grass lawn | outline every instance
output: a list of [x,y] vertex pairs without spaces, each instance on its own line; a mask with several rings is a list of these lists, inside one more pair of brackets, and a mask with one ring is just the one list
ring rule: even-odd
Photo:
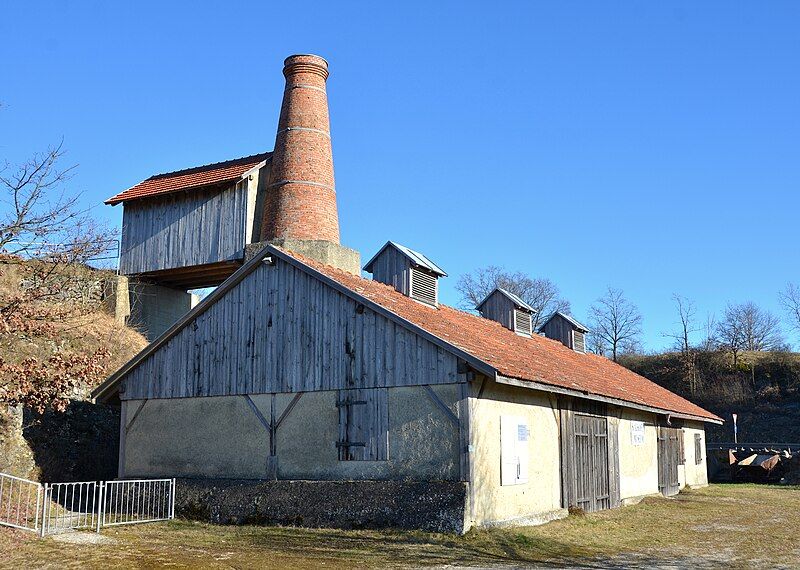
[[705,489],[685,492],[673,499],[650,498],[635,506],[584,516],[574,516],[537,527],[472,531],[464,536],[395,531],[348,531],[248,526],[224,527],[181,521],[105,529],[100,544],[65,543],[65,538],[76,540],[92,536],[82,535],[43,539],[10,529],[0,529],[0,566],[19,568],[142,568],[168,566],[174,568],[298,568],[460,566],[577,566],[598,568],[704,567],[795,567],[800,566],[800,487],[737,485],[713,485]]

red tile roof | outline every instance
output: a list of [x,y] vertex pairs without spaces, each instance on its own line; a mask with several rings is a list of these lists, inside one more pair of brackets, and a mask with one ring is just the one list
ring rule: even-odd
[[557,341],[536,335],[531,338],[519,336],[496,322],[442,305],[435,308],[418,303],[387,285],[350,274],[291,252],[281,251],[331,278],[340,284],[492,367],[505,377],[536,382],[615,399],[675,413],[720,421],[719,417],[645,378],[602,356],[577,353]]
[[112,205],[126,201],[156,196],[193,188],[236,180],[249,170],[269,157],[272,153],[263,153],[226,161],[153,176],[118,194],[108,199],[105,203]]

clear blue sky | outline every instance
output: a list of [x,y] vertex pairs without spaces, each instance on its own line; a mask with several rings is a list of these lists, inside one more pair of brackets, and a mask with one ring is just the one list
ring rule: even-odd
[[794,2],[554,2],[505,3],[394,3],[28,2],[6,3],[0,18],[0,157],[16,162],[62,138],[79,171],[71,183],[97,205],[97,215],[119,225],[122,209],[99,205],[103,199],[153,174],[272,149],[283,85],[282,58],[295,52],[319,53],[330,61],[329,91],[342,239],[368,258],[388,238],[425,252],[451,274],[442,285],[442,298],[453,305],[458,300],[453,285],[460,274],[490,263],[554,279],[580,319],[608,284],[623,289],[644,315],[645,347],[656,350],[667,342],[660,334],[674,323],[672,292],[694,299],[700,314],[721,311],[727,301],[753,300],[778,314],[776,294],[788,281],[800,282],[797,231],[800,200],[800,4]]

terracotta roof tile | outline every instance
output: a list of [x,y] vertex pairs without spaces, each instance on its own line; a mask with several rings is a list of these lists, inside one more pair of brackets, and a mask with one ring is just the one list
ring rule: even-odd
[[105,203],[112,205],[122,202],[166,194],[188,189],[235,180],[252,168],[269,157],[272,153],[262,153],[254,155],[173,172],[155,175],[108,199]]
[[720,418],[676,394],[602,356],[578,353],[553,340],[537,335],[531,338],[519,336],[496,322],[442,305],[438,309],[421,304],[403,295],[390,286],[347,273],[291,252],[282,251],[395,314],[491,366],[504,376],[525,381],[533,381],[625,401],[675,413],[716,420]]

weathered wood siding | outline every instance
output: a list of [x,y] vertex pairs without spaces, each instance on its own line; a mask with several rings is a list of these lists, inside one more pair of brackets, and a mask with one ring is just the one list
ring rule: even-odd
[[500,292],[495,290],[486,300],[481,307],[480,312],[483,317],[498,322],[510,330],[514,330],[514,310],[516,306],[511,300]]
[[459,382],[456,356],[389,319],[367,308],[304,271],[278,259],[273,266],[261,265],[129,373],[124,380],[123,399],[161,398],[291,392],[451,383]]
[[392,246],[388,247],[374,260],[372,268],[373,279],[391,286],[405,295],[410,296],[410,286],[411,280],[410,275],[412,264],[410,260],[402,253]]
[[250,191],[246,181],[222,190],[201,189],[168,195],[161,198],[146,199],[129,202],[124,204],[120,261],[120,273],[133,274],[168,269],[200,265],[242,258],[244,248],[252,231],[254,202],[247,194],[256,192],[254,188]]
[[557,340],[569,348],[573,348],[572,335],[573,325],[564,319],[560,315],[556,315],[546,323],[542,329],[546,337],[552,339]]

